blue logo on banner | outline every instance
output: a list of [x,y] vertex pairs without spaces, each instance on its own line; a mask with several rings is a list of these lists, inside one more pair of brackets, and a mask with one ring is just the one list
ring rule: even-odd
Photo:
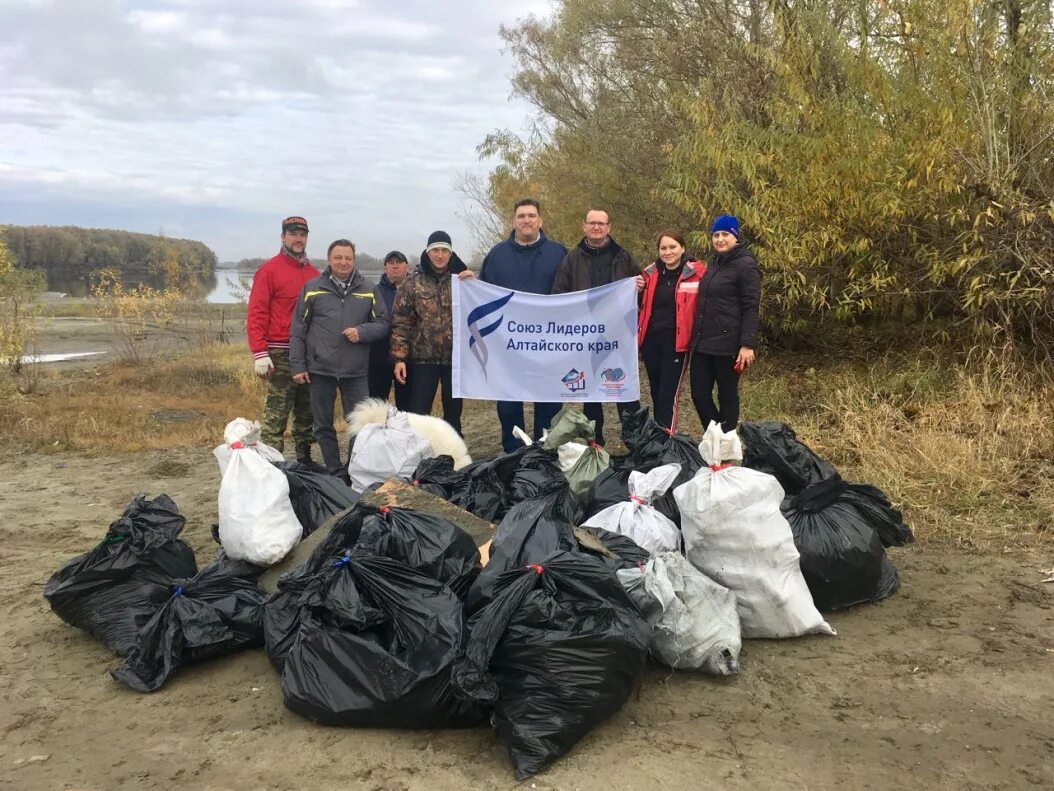
[[503,319],[503,315],[499,315],[493,322],[481,328],[479,324],[483,320],[502,309],[514,297],[514,292],[509,292],[506,296],[474,308],[468,315],[466,321],[468,330],[470,334],[469,347],[481,366],[484,378],[486,380],[486,367],[489,356],[488,350],[483,338],[497,330]]

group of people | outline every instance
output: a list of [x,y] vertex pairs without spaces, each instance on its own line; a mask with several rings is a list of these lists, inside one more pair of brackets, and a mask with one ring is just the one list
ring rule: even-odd
[[[689,255],[682,234],[669,228],[656,235],[656,259],[644,268],[612,237],[609,213],[595,208],[585,214],[582,239],[570,250],[544,234],[540,202],[529,197],[514,204],[511,235],[488,251],[477,276],[454,252],[450,235],[441,230],[430,234],[415,273],[402,252],[392,251],[384,258],[384,274],[375,285],[355,268],[355,245],[346,238],[330,243],[325,270],[320,273],[307,257],[308,222],[300,216],[283,220],[280,253],[262,265],[254,277],[248,304],[247,334],[256,374],[267,380],[262,435],[264,441],[282,451],[290,412],[297,459],[309,460],[312,441],[318,442],[326,468],[335,473],[343,468],[334,425],[334,404],[338,392],[345,415],[367,395],[387,401],[393,393],[397,409],[429,415],[438,389],[444,419],[461,434],[462,401],[453,397],[451,276],[475,278],[504,288],[538,294],[568,293],[606,285],[619,279],[634,278],[639,297],[638,342],[651,393],[655,420],[672,431],[677,425],[679,392],[688,371],[692,401],[704,426],[715,420],[728,432],[739,423],[739,375],[753,363],[760,303],[760,270],[754,255],[739,242],[739,223],[733,215],[720,215],[711,227],[712,252],[705,262]],[[523,402],[497,401],[503,448],[508,452],[520,445],[512,429],[525,426]],[[560,403],[534,403],[533,436],[538,439],[559,410]],[[597,441],[603,445],[604,412],[602,403],[584,403],[581,408],[595,424]],[[619,416],[640,406],[635,401],[616,404]]]

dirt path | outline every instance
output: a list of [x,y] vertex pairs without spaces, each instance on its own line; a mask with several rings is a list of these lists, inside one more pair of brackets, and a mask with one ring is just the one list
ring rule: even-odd
[[[653,667],[637,697],[548,772],[524,783],[523,788],[612,791],[623,789],[891,789],[1054,788],[1054,586],[1040,584],[1039,570],[1054,565],[1050,557],[1014,554],[968,555],[953,547],[931,545],[892,551],[903,580],[902,592],[886,603],[830,616],[839,637],[746,642],[740,676],[725,681]],[[0,644],[0,788],[9,789],[495,789],[516,787],[504,749],[489,729],[431,732],[339,730],[316,726],[284,710],[278,680],[261,649],[185,670],[159,692],[145,696],[129,691],[107,675],[115,657],[52,614],[41,595],[44,581],[63,561],[95,545],[109,523],[137,491],[170,494],[189,520],[184,535],[205,563],[214,553],[208,526],[214,520],[218,471],[208,451],[101,458],[25,456],[0,463],[0,591],[3,603]]]

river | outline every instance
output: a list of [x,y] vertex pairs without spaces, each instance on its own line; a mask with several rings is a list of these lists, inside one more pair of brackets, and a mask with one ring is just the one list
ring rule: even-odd
[[[215,304],[237,304],[246,302],[253,274],[252,270],[217,268],[211,276],[200,285],[207,302]],[[49,273],[47,286],[49,291],[62,292],[71,297],[81,297],[88,296],[90,289],[89,277],[66,277],[53,273]],[[126,276],[122,284],[127,288],[133,288],[140,283],[155,288],[163,288],[163,278],[156,276]],[[381,273],[364,271],[364,275],[375,283]]]

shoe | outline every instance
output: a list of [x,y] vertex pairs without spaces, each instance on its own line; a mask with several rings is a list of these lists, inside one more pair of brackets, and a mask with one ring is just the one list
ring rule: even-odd
[[296,460],[299,462],[306,462],[310,463],[312,461],[311,454],[311,444],[298,444],[296,447]]

